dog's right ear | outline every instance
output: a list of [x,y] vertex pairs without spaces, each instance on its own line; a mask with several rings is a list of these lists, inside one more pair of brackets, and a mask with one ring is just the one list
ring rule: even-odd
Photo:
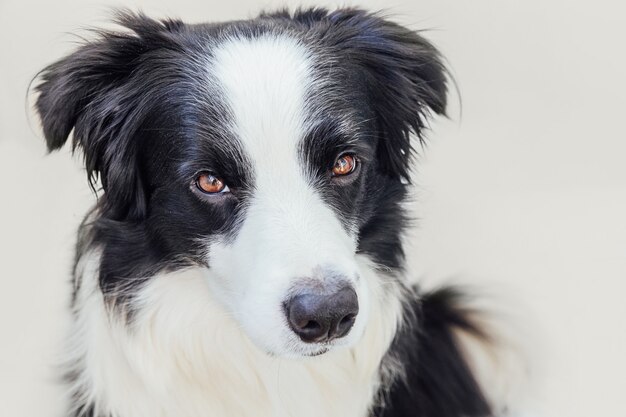
[[[106,101],[113,102],[115,90],[120,88],[136,66],[138,58],[146,51],[147,44],[138,34],[118,32],[100,32],[99,38],[84,45],[66,57],[50,65],[40,72],[35,90],[39,94],[35,106],[40,118],[49,151],[62,148],[73,128],[77,128],[74,137],[74,146],[81,146],[86,153],[90,151],[89,137],[84,137],[86,116],[99,116],[95,108],[102,112],[108,110],[101,106]],[[123,26],[131,29],[139,24],[156,23],[142,16],[120,13],[117,21]]]
[[119,13],[117,21],[124,29],[120,32],[99,32],[98,38],[83,45],[70,55],[47,67],[40,73],[35,90],[38,95],[35,106],[40,118],[48,149],[52,151],[61,148],[73,130],[72,148],[82,150],[89,181],[93,187],[99,177],[104,191],[103,204],[113,218],[140,217],[145,208],[145,202],[138,171],[136,133],[145,116],[146,100],[150,93],[141,89],[137,82],[133,82],[133,75],[144,70],[140,68],[142,62],[162,50],[175,49],[175,34],[183,23],[176,21],[157,21],[140,14]]

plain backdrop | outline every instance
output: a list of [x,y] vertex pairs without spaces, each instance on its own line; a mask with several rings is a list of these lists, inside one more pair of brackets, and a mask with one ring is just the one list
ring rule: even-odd
[[[452,99],[450,118],[435,120],[416,169],[417,189],[412,208],[420,219],[412,234],[409,256],[412,274],[432,286],[449,278],[481,288],[505,303],[522,330],[517,334],[531,352],[528,416],[626,416],[626,127],[626,7],[619,1],[497,0],[422,0],[385,2],[372,0],[354,4],[373,9],[387,9],[394,19],[415,29],[428,29],[426,34],[447,56],[462,96],[462,113],[456,97]],[[0,417],[61,416],[63,410],[55,365],[67,325],[69,281],[76,227],[93,200],[79,159],[65,150],[47,157],[36,119],[28,120],[27,85],[38,70],[72,50],[88,27],[106,24],[110,5],[139,8],[156,17],[172,16],[193,22],[247,18],[260,11],[294,2],[190,0],[129,1],[124,4],[101,1],[58,0],[54,1],[0,0]],[[336,6],[325,1],[305,4]]]

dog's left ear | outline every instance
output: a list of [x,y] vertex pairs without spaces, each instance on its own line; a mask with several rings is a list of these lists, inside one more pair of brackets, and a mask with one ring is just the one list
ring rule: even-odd
[[379,162],[383,171],[392,177],[409,179],[410,160],[413,149],[409,138],[411,133],[415,133],[421,141],[427,118],[431,112],[438,114],[445,114],[447,98],[447,71],[440,54],[434,46],[416,32],[363,10],[351,9],[342,9],[328,14],[327,18],[330,22],[330,30],[326,32],[325,38],[347,58],[363,68],[367,84],[370,102],[376,115],[379,129],[379,141],[378,148]]

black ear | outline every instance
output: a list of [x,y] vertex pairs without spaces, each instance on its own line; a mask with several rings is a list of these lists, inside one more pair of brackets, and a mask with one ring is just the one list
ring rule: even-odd
[[137,84],[133,80],[144,57],[167,42],[172,43],[167,35],[179,26],[179,22],[158,22],[141,15],[119,12],[117,21],[124,29],[119,32],[99,32],[98,38],[85,44],[68,56],[44,69],[34,90],[39,94],[35,106],[40,117],[48,149],[52,151],[61,148],[73,130],[73,149],[82,148],[89,181],[93,188],[99,176],[104,192],[99,206],[111,217],[116,219],[141,217],[145,209],[145,200],[137,160],[135,134],[145,116],[142,112],[140,104],[145,98]]
[[409,136],[413,131],[421,141],[427,117],[432,113],[445,114],[447,95],[447,71],[440,54],[434,46],[416,32],[362,10],[344,9],[329,13],[327,18],[331,25],[326,37],[340,52],[365,70],[368,85],[370,102],[376,114],[380,133],[378,150],[381,167],[390,176],[409,179],[410,160],[413,150]]

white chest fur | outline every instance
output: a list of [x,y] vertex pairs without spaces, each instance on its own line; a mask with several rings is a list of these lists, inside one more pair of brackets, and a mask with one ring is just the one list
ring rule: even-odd
[[79,403],[93,404],[96,410],[118,417],[193,417],[197,416],[312,417],[365,417],[378,387],[380,362],[393,338],[401,312],[399,296],[382,292],[385,282],[364,259],[359,259],[371,292],[372,309],[364,336],[355,347],[339,349],[318,357],[302,359],[289,359],[270,357],[253,345],[224,308],[213,300],[200,270],[194,269],[152,277],[133,302],[137,311],[130,326],[122,323],[106,309],[97,282],[98,255],[86,255],[79,265],[82,283],[77,299],[75,320],[67,358],[68,364],[78,377],[71,391],[81,395]]

